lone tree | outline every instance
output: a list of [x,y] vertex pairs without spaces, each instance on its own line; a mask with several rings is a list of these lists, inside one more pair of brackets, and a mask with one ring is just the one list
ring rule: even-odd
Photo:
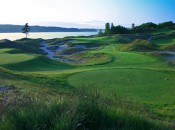
[[26,38],[27,38],[27,34],[28,35],[30,31],[30,28],[27,22],[22,30],[23,31],[21,32],[26,34]]

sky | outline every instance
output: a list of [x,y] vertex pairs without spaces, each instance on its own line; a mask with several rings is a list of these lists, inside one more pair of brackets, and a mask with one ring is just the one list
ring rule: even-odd
[[104,24],[107,22],[113,23],[116,25],[121,25],[125,26],[130,27],[133,22],[137,25],[147,22],[151,22],[158,23],[168,21],[175,21],[175,0],[0,0],[1,7],[0,8],[0,24],[15,24],[22,25],[29,22],[29,25],[54,26],[68,27],[87,28],[104,28]]

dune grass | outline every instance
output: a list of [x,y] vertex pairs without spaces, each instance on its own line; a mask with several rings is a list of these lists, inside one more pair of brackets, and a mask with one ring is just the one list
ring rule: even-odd
[[19,97],[14,98],[15,105],[11,105],[10,109],[7,109],[8,105],[1,106],[1,114],[0,121],[1,119],[0,125],[0,129],[17,130],[24,130],[22,129],[31,130],[41,129],[44,130],[70,130],[68,129],[77,130],[84,130],[89,129],[93,130],[98,129],[104,130],[108,129],[141,130],[151,129],[156,130],[170,129],[165,124],[161,124],[158,122],[139,115],[140,112],[147,114],[143,107],[142,111],[139,111],[138,106],[135,106],[128,102],[124,102],[115,96],[107,97],[103,96],[97,89],[92,89],[88,88],[88,89],[82,88],[84,89],[77,89],[75,93],[70,92],[62,93],[57,92],[57,96],[46,96],[42,94],[38,97],[33,96],[32,98],[24,95]]
[[142,40],[136,39],[138,40],[134,40],[133,42],[126,44],[120,46],[121,50],[126,51],[135,51],[139,52],[150,51],[157,50],[158,49],[156,45],[151,43],[152,42],[150,42],[146,40]]
[[15,49],[14,48],[19,50],[20,51],[24,53],[40,54],[45,54],[42,50],[38,49],[40,45],[38,44],[40,43],[44,40],[40,39],[24,39],[26,38],[14,41],[4,40],[0,40],[0,48],[11,48]]
[[73,61],[72,62],[71,64],[76,65],[94,65],[101,64],[99,65],[103,64],[106,64],[110,62],[111,62],[112,58],[110,55],[104,53],[100,53],[86,52],[79,52],[81,53],[76,53],[65,57],[67,58]]

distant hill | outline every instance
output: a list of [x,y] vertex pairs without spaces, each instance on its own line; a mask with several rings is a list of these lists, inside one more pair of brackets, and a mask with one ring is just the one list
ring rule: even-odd
[[[82,29],[74,28],[68,28],[58,27],[54,27],[38,26],[30,26],[31,28],[31,32],[95,32],[98,30],[96,29],[90,29],[86,28]],[[7,25],[3,24],[5,25],[0,24],[0,33],[9,33],[22,32],[22,30],[23,26],[21,25]]]

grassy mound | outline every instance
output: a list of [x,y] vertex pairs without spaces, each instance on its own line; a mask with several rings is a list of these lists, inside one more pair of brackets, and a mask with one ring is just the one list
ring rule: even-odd
[[171,44],[169,45],[163,45],[160,47],[162,50],[166,50],[175,51],[175,44]]
[[64,69],[73,68],[73,66],[70,66],[63,63],[57,62],[59,61],[52,60],[48,58],[44,57],[40,55],[32,54],[21,52],[21,50],[10,48],[6,48],[8,49],[0,49],[0,67],[3,67],[10,70],[23,71],[31,71],[48,70],[60,70]]
[[44,40],[40,39],[24,39],[26,38],[15,41],[17,43],[24,46],[25,47],[24,51],[26,52],[38,54],[46,54],[41,50],[39,49],[40,45],[40,43]]
[[34,71],[51,70],[62,70],[72,68],[74,67],[67,65],[66,64],[55,61],[42,56],[35,56],[23,54],[13,55],[9,55],[5,54],[4,57],[0,56],[0,59],[6,57],[7,57],[7,59],[3,61],[0,65],[4,67],[5,68],[12,70],[25,71]]
[[80,52],[85,51],[85,49],[73,47],[69,47],[68,49],[62,51],[56,52],[56,54],[61,55],[69,55]]
[[123,46],[122,44],[120,49],[126,51],[150,51],[158,49],[156,48],[157,46],[146,40],[137,39],[132,42],[124,45]]
[[[36,57],[35,56],[33,53],[33,55],[31,54],[25,54],[19,53],[20,51],[21,53],[21,51],[12,49],[0,49],[0,65],[4,65],[2,66],[7,65],[14,64],[27,61],[30,60],[31,60]],[[18,53],[15,53],[17,54],[12,53],[14,54],[10,53],[13,52],[16,51],[16,52],[18,51]]]
[[24,52],[26,49],[27,48],[23,45],[9,40],[5,39],[4,40],[0,40],[0,47],[1,49],[8,48],[12,48],[20,50],[20,52]]
[[47,40],[47,43],[50,45],[56,45],[60,43],[70,41],[72,39],[64,38],[54,38],[56,39],[51,39]]
[[73,61],[72,64],[85,65],[91,65],[102,64],[109,63],[112,59],[113,58],[109,55],[104,53],[95,53],[81,52],[83,53],[78,53],[71,55],[65,58],[71,59]]
[[127,34],[127,36],[125,35],[126,36],[122,35],[117,34],[117,35],[112,36],[112,38],[116,39],[116,44],[117,42],[120,43],[126,43],[131,42],[130,36],[129,38]]
[[117,42],[120,43],[127,43],[131,42],[136,39],[141,39],[145,40],[149,39],[150,35],[142,34],[143,35],[137,34],[138,35],[134,34],[118,34],[111,37],[117,39]]
[[[0,47],[3,48],[12,48],[20,50],[20,52],[27,53],[41,54],[45,54],[43,51],[38,49],[40,45],[38,44],[43,40],[39,39],[21,39],[16,41],[12,41],[8,40],[4,39],[6,40],[0,40]],[[18,53],[14,51],[14,52],[11,53]]]

